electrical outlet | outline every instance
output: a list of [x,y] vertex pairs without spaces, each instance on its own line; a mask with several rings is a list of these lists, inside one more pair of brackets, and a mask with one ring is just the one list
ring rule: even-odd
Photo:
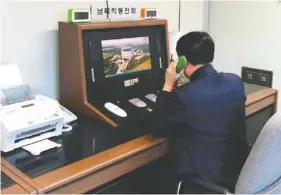
[[242,67],[242,80],[246,83],[258,85],[266,87],[270,87],[271,89],[272,85],[273,73],[272,71],[257,69],[246,67]]

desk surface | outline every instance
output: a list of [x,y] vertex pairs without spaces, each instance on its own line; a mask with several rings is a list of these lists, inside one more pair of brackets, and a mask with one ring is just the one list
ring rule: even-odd
[[16,184],[13,180],[3,173],[1,171],[1,190],[5,189],[12,186]]
[[62,144],[62,148],[54,149],[44,152],[39,156],[34,156],[22,149],[17,149],[8,153],[2,153],[2,157],[31,178],[35,178],[49,172],[96,154],[104,151],[128,141],[133,140],[133,139],[144,135],[146,133],[134,128],[133,132],[131,128],[115,128],[108,126],[101,122],[91,118],[79,116],[77,121],[73,125],[73,131],[66,133],[59,137],[56,137],[49,139],[56,142]]
[[[163,142],[163,140],[151,140],[144,138],[128,143],[132,140],[141,137],[149,133],[142,130],[145,126],[133,127],[122,127],[122,129],[118,127],[114,128],[92,118],[80,116],[75,123],[72,131],[59,137],[52,138],[50,139],[56,142],[62,144],[61,148],[49,150],[43,153],[39,156],[34,156],[30,154],[22,149],[17,149],[12,152],[6,153],[1,153],[2,157],[19,170],[31,178],[38,178],[42,181],[58,174],[56,170],[60,173],[62,173],[62,167],[64,171],[73,171],[72,164],[84,170],[82,166],[89,166],[90,158],[93,160],[99,159],[102,157],[108,161],[112,158],[116,158],[112,152],[114,147],[116,147],[124,143],[129,144],[115,149],[115,151],[122,150],[125,152],[119,155],[130,154],[130,146],[133,151],[131,153],[137,152],[138,146],[144,149],[149,147],[149,145],[155,145]],[[245,84],[245,92],[248,97],[246,105],[251,104],[259,99],[262,99],[277,92],[276,90]],[[63,176],[62,180],[73,177],[76,173],[72,172],[67,176]],[[109,153],[99,156],[97,154],[107,151]],[[42,188],[47,188],[47,184],[41,184]],[[99,167],[103,163],[99,162],[95,168]],[[47,178],[46,173],[51,176]],[[88,171],[93,168],[87,168]],[[82,162],[85,158],[87,160]],[[68,182],[72,181],[70,178]],[[251,94],[256,94],[252,96]],[[96,157],[95,159],[91,158]]]
[[245,92],[246,95],[249,95],[256,92],[261,91],[266,88],[264,88],[264,87],[247,84],[244,84]]
[[36,190],[30,186],[15,174],[5,166],[1,165],[1,191],[0,193],[3,194],[35,194],[36,192]]

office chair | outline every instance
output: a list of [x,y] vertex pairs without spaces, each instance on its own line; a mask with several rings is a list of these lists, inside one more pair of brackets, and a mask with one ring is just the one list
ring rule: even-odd
[[[254,145],[240,173],[235,189],[233,193],[238,194],[281,194],[281,113],[276,113],[269,119],[263,128]],[[232,192],[222,186],[219,186],[199,179],[195,179],[191,178],[188,182],[190,182],[200,186],[208,190],[210,190],[210,194],[231,194]],[[183,184],[181,183],[179,186]],[[179,194],[179,188],[178,191]]]

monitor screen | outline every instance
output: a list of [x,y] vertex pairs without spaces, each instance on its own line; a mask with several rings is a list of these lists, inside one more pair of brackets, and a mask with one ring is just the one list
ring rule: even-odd
[[104,64],[104,69],[105,77],[110,77],[124,74],[128,74],[134,72],[148,70],[152,68],[151,61],[150,51],[149,46],[149,37],[147,36],[145,37],[125,38],[119,39],[103,40],[102,43],[103,58]]

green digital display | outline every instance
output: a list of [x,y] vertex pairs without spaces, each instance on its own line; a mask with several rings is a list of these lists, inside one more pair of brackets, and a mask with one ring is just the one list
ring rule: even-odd
[[88,19],[89,17],[89,13],[87,12],[75,12],[74,18],[76,19],[74,20]]

